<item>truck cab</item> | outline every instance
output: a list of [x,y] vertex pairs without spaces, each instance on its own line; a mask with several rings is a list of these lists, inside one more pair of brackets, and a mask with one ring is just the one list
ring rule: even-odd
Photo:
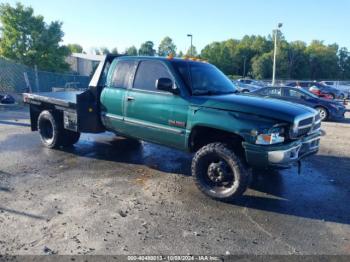
[[31,105],[32,129],[40,132],[44,145],[51,147],[66,146],[78,142],[80,132],[99,132],[110,131],[120,135],[159,144],[189,152],[194,154],[191,169],[196,184],[202,192],[213,198],[223,200],[231,200],[240,196],[248,187],[252,168],[264,169],[271,168],[287,168],[309,155],[317,153],[319,147],[321,119],[316,110],[300,105],[275,99],[246,96],[240,95],[233,83],[219,70],[209,63],[192,59],[184,59],[153,57],[114,57],[108,56],[98,67],[87,91],[76,95],[76,103],[70,101],[72,108],[65,107],[63,101],[49,99],[50,94],[42,95],[24,94],[24,100]]

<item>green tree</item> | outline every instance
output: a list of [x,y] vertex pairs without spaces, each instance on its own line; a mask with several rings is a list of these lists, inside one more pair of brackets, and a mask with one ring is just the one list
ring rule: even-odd
[[309,73],[310,71],[309,78],[312,79],[328,79],[335,78],[338,74],[339,70],[338,65],[338,61],[339,59],[337,55],[338,53],[338,46],[335,44],[326,46],[322,41],[314,40],[306,49],[306,53],[309,58]]
[[127,54],[125,55],[133,56],[137,56],[138,53],[136,47],[134,46],[130,46],[132,47],[128,47],[125,52]]
[[111,50],[111,54],[116,55],[120,54],[118,52],[118,50],[116,46],[115,48],[114,48]]
[[174,56],[176,56],[176,46],[171,38],[167,36],[161,42],[158,48],[158,55],[161,56],[166,56],[172,54]]
[[69,69],[69,65],[65,61],[65,57],[69,55],[70,51],[66,46],[60,46],[64,34],[61,29],[63,23],[56,21],[52,22],[49,24],[45,24],[43,16],[35,16],[32,7],[26,7],[19,3],[14,7],[8,4],[0,4],[0,21],[2,25],[0,30],[2,39],[0,43],[0,55],[26,65],[31,66],[37,65],[39,69],[53,71],[66,71]]
[[100,53],[104,55],[107,55],[111,53],[107,47],[101,47],[100,49]]
[[187,56],[197,57],[198,55],[198,54],[197,50],[195,46],[192,46],[192,53],[191,51],[191,47],[189,47],[186,53]]
[[308,61],[308,57],[305,51],[306,51],[306,43],[301,41],[293,41],[288,44],[287,54],[288,66],[286,78],[293,79],[305,79],[307,78],[309,74]]
[[244,65],[244,60],[246,60],[245,67],[246,75],[252,74],[252,68],[253,58],[257,56],[261,56],[265,53],[272,51],[272,42],[264,37],[252,35],[252,36],[245,35],[239,42],[236,47],[235,54],[235,58],[242,62],[240,62],[239,72],[238,70],[237,75],[243,75]]
[[77,44],[68,44],[67,47],[70,51],[72,53],[83,53],[83,47],[81,45]]
[[151,41],[146,41],[146,42],[142,44],[140,48],[138,53],[140,54],[138,55],[145,56],[154,56],[156,51],[155,51],[154,47],[154,43]]
[[252,76],[257,79],[264,79],[271,78],[272,74],[272,52],[268,52],[270,53],[265,53],[259,56],[255,56],[252,60]]
[[220,69],[226,74],[231,75],[235,73],[235,71],[233,67],[233,61],[231,53],[229,47],[225,44],[228,42],[215,42],[211,44],[204,47],[204,48],[201,52],[201,57],[208,60],[211,63],[215,65]]
[[339,72],[339,76],[342,80],[346,79],[350,79],[350,53],[347,48],[343,47],[342,49],[341,47],[338,53],[339,61],[339,67],[340,71]]
[[181,58],[182,57],[184,56],[183,52],[181,51],[176,55]]

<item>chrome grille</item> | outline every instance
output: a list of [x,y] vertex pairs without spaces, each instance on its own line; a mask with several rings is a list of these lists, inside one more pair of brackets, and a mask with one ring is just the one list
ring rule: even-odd
[[309,125],[313,123],[313,117],[309,117],[311,118],[302,119],[304,120],[299,121],[299,126],[304,126]]
[[291,133],[291,138],[292,138],[296,139],[315,132],[319,130],[321,126],[321,119],[319,115],[319,113],[318,113],[314,115],[308,115],[304,118],[299,119],[295,122],[292,134]]
[[299,128],[296,136],[299,137],[303,136],[309,133],[311,129],[311,125],[310,127],[303,128]]

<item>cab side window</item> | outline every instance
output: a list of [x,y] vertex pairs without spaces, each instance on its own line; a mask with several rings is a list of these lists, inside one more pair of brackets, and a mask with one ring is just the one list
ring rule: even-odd
[[287,93],[289,97],[298,98],[300,98],[304,96],[303,93],[300,92],[296,90],[292,89],[288,89],[288,92]]
[[269,91],[269,95],[272,96],[281,96],[281,89],[279,88],[270,88]]
[[269,95],[269,91],[268,88],[265,88],[258,90],[257,93],[264,96],[268,96]]
[[131,76],[133,73],[135,65],[135,62],[131,61],[118,61],[115,66],[113,73],[111,77],[109,85],[110,87],[121,88],[125,89],[129,87],[131,78]]
[[137,70],[136,75],[134,82],[133,88],[135,89],[139,89],[143,90],[152,91],[163,92],[157,89],[156,88],[156,80],[160,78],[168,78],[173,79],[171,75],[169,73],[166,67],[161,62],[157,61],[141,61]]

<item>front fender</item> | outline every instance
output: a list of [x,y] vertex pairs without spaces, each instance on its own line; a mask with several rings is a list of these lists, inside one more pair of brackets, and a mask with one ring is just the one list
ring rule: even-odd
[[192,107],[189,121],[189,126],[188,126],[190,130],[197,126],[202,126],[216,129],[229,132],[234,133],[241,136],[244,140],[248,142],[252,142],[252,138],[250,134],[251,130],[259,128],[269,128],[275,124],[276,124],[276,120],[265,118],[252,114],[243,113],[224,110],[219,110],[214,108],[210,108]]

